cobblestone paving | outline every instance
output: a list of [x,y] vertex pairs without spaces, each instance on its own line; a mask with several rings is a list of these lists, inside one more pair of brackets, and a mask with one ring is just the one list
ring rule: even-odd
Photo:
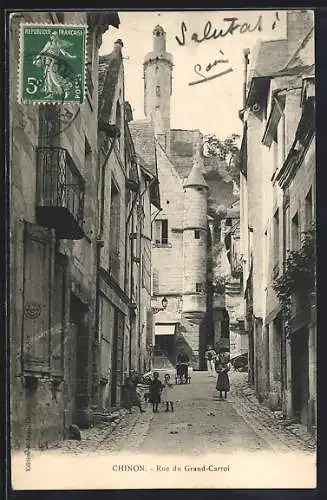
[[312,454],[315,450],[315,441],[303,429],[293,426],[285,427],[281,418],[259,403],[246,383],[246,373],[231,372],[231,393],[226,401],[219,401],[215,387],[215,378],[209,378],[205,372],[193,374],[191,385],[175,386],[175,413],[165,413],[163,404],[158,414],[152,414],[151,404],[147,406],[146,412],[141,414],[135,407],[131,415],[123,411],[115,424],[108,423],[82,431],[82,441],[67,440],[53,445],[52,450],[58,449],[62,452],[71,454],[114,453],[120,452],[147,453],[159,452],[163,454],[186,453],[194,456],[212,452],[227,453],[239,451],[268,451],[272,452],[293,451],[303,451]]

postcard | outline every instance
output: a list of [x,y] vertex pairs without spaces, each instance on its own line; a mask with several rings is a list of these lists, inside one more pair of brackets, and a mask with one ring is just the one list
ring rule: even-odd
[[10,424],[12,489],[17,490],[81,489],[316,488],[316,436],[317,432],[315,215],[316,211],[314,12],[310,10],[284,10],[102,11],[12,11],[8,23],[9,64],[10,194]]

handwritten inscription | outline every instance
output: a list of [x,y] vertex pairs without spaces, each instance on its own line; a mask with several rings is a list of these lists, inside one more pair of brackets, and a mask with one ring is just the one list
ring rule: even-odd
[[[216,59],[212,62],[210,62],[205,66],[206,67],[202,70],[202,65],[198,63],[194,65],[194,71],[197,75],[201,77],[201,80],[193,81],[195,82],[190,82],[189,85],[194,85],[198,83],[201,83],[205,81],[211,80],[218,77],[233,71],[232,68],[216,74],[214,75],[205,75],[202,71],[204,71],[207,73],[210,73],[212,69],[218,65],[218,64],[222,63],[224,64],[229,62],[228,59]],[[219,50],[220,54],[224,56],[223,50]]]
[[227,74],[233,71],[232,67],[228,69],[221,72],[211,76],[207,76],[207,77],[199,73],[197,73],[200,77],[201,75],[201,80],[194,81],[189,83],[189,86],[194,85],[208,81],[212,80],[216,78]]
[[[207,21],[204,27],[203,32],[204,33],[200,35],[194,32],[191,36],[191,40],[197,43],[201,43],[207,40],[214,39],[223,38],[229,35],[234,35],[234,33],[238,33],[242,34],[247,33],[251,33],[256,31],[261,32],[263,29],[263,20],[260,14],[256,23],[252,25],[246,22],[239,22],[238,17],[223,18],[224,23],[225,22],[229,24],[226,27],[218,29],[213,27],[211,21]],[[181,24],[181,37],[175,36],[176,40],[180,46],[185,46],[186,42],[186,34],[188,29],[184,20]]]

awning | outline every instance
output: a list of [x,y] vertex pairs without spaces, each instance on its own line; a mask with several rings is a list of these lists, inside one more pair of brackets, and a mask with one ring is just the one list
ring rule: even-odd
[[230,360],[234,360],[241,357],[248,357],[248,352],[242,352],[244,353],[238,352],[236,355],[235,353],[230,355]]
[[156,324],[155,327],[155,335],[174,335],[175,333],[175,328],[176,324],[174,323],[170,323],[172,324]]

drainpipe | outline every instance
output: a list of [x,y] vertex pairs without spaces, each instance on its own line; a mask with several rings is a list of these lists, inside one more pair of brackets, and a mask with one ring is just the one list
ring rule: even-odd
[[[127,259],[128,253],[127,249],[129,248],[130,260],[131,265],[130,274],[130,284],[132,283],[133,269],[133,263],[132,259],[133,255],[133,240],[130,240],[130,244],[128,247],[128,227],[130,220],[133,215],[133,212],[137,202],[142,199],[143,196],[146,192],[157,179],[153,178],[141,193],[137,192],[133,200],[132,205],[127,217],[125,227],[125,263],[124,284],[124,288],[125,294],[127,291]],[[130,327],[129,350],[129,366],[131,369],[132,345],[132,322],[131,318],[132,312],[130,309]],[[130,289],[129,296],[130,302],[132,298],[132,289]],[[132,221],[133,224],[133,218]]]
[[100,225],[99,232],[97,236],[96,245],[96,290],[95,313],[95,347],[99,341],[98,336],[100,319],[99,314],[100,305],[99,307],[100,300],[99,297],[99,272],[101,261],[101,250],[104,245],[103,239],[104,221],[104,214],[105,192],[105,178],[106,166],[109,159],[112,153],[114,146],[115,140],[115,136],[111,142],[109,149],[101,168],[101,173],[102,177],[101,180],[100,203]]
[[105,193],[105,176],[106,166],[109,159],[111,155],[113,150],[116,137],[114,137],[111,142],[109,150],[106,156],[101,169],[101,187],[100,204],[101,202],[100,211],[100,230],[97,239],[101,240],[103,236],[104,224],[104,215]]
[[[144,195],[154,182],[155,178],[154,177],[149,183],[144,190],[140,193],[136,193],[135,197],[132,203],[132,205],[130,211],[126,220],[125,235],[125,247],[127,250],[128,236],[128,225],[131,217],[133,213],[133,211],[138,200],[141,200]],[[127,287],[127,272],[126,274],[127,266],[127,258],[125,258],[125,277],[124,290],[126,293]],[[124,254],[127,255],[127,252]]]
[[138,360],[140,363],[140,355],[142,351],[141,346],[142,348],[141,341],[141,333],[142,335],[141,328],[141,307],[142,299],[141,295],[142,285],[142,262],[141,258],[142,236],[142,232],[143,222],[141,216],[138,216],[139,228],[138,254],[140,260],[138,264],[139,266],[138,271],[139,269],[138,278],[138,306],[139,310],[138,323],[138,347],[139,353]]

